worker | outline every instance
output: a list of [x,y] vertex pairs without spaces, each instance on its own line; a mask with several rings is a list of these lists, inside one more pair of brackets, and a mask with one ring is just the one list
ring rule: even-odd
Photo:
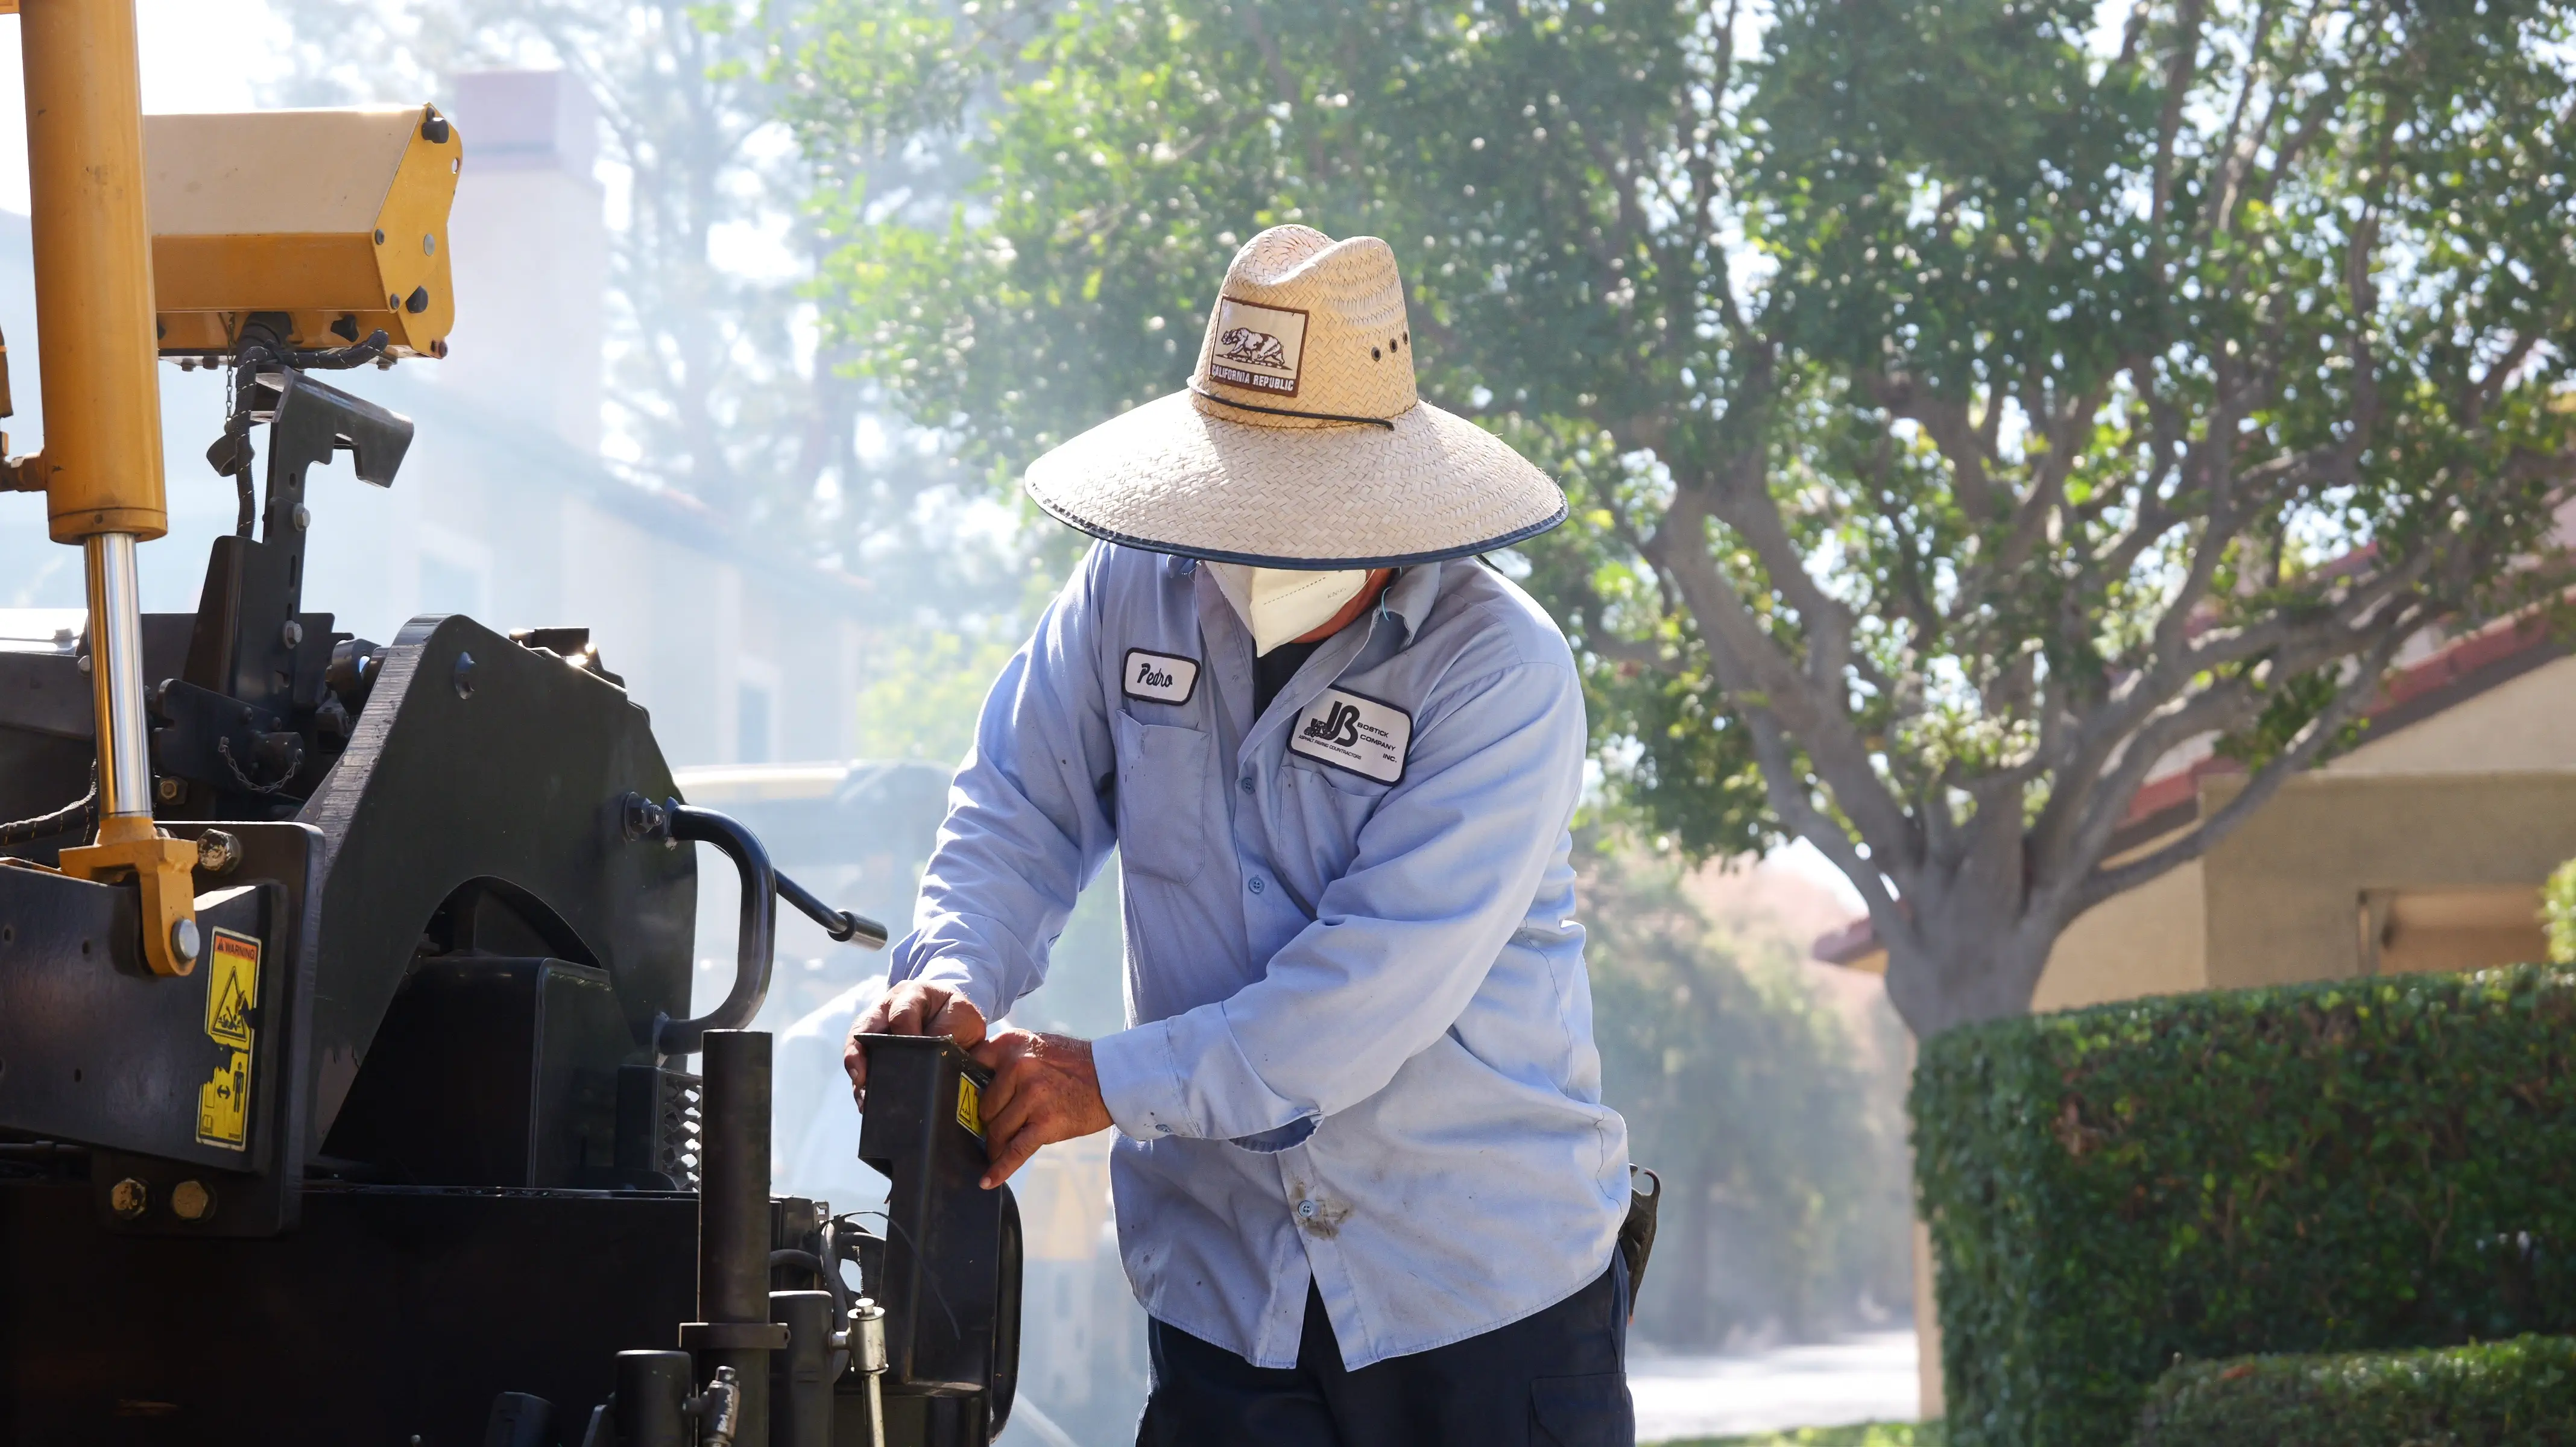
[[[1025,486],[1048,513],[1098,539],[990,692],[886,993],[857,1019],[844,1063],[864,1102],[867,1032],[949,1034],[997,1072],[981,1103],[993,1187],[1043,1145],[1117,1127],[1111,1170],[1121,1256],[1149,1320],[1150,1385],[1139,1446],[1630,1444],[1635,1432],[1623,1368],[1629,1284],[1615,1244],[1629,1205],[1625,1123],[1603,1104],[1569,850],[1588,737],[1578,675],[1563,634],[1521,589],[1477,556],[1542,533],[1567,515],[1554,483],[1489,433],[1416,398],[1413,334],[1392,249],[1291,224],[1255,235],[1232,259],[1187,387],[1076,436],[1029,467]],[[1114,846],[1123,865],[1128,1028],[1093,1041],[991,1026],[1044,980],[1049,946]]]

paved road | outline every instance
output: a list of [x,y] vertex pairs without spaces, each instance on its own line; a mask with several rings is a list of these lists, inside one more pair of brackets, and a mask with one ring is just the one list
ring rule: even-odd
[[1793,1346],[1739,1355],[1711,1356],[1631,1355],[1630,1375],[1641,1444],[1716,1435],[1883,1420],[1912,1420],[1917,1409],[1916,1342],[1911,1330],[1856,1335],[1831,1344]]
[[[1788,1347],[1741,1355],[1687,1356],[1634,1353],[1630,1363],[1630,1383],[1637,1410],[1640,1443],[1650,1444],[1694,1437],[1882,1420],[1911,1420],[1916,1412],[1915,1339],[1910,1330],[1852,1336],[1836,1343]],[[1016,1414],[1000,1447],[1119,1447],[1133,1429],[1121,1429],[1114,1442],[1036,1422],[1032,1414]]]

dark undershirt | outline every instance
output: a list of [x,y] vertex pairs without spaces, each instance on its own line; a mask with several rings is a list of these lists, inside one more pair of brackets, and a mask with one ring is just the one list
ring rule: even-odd
[[1255,718],[1259,717],[1304,663],[1326,639],[1308,642],[1293,642],[1282,644],[1255,660]]

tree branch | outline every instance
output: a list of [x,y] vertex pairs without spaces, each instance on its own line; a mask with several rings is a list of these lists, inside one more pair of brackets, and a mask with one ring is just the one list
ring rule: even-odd
[[2202,856],[2272,798],[2290,777],[2305,770],[2362,711],[2376,692],[2393,656],[2412,630],[2391,630],[2379,640],[2336,698],[2314,718],[2293,745],[2258,769],[2238,796],[2183,836],[2141,857],[2118,866],[2096,867],[2063,904],[2061,918],[2070,920],[2100,902],[2145,883],[2183,863]]

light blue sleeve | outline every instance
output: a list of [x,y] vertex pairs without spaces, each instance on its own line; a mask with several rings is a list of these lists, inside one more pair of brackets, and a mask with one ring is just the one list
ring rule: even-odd
[[1415,740],[1404,775],[1361,829],[1352,866],[1321,893],[1314,921],[1271,958],[1263,977],[1226,999],[1096,1041],[1095,1063],[1110,1116],[1127,1135],[1226,1139],[1255,1150],[1279,1150],[1301,1141],[1317,1121],[1382,1090],[1406,1060],[1433,1044],[1463,1013],[1497,957],[1527,916],[1545,869],[1560,847],[1581,787],[1586,727],[1579,685],[1568,663],[1519,664],[1470,683]]
[[1042,615],[1032,636],[1001,673],[983,706],[973,744],[951,785],[948,812],[925,871],[913,930],[895,946],[888,981],[921,980],[955,987],[992,1022],[1045,980],[1048,954],[1083,888],[1096,873],[1114,846],[1114,751],[1095,642],[1105,550],[1095,547]]

